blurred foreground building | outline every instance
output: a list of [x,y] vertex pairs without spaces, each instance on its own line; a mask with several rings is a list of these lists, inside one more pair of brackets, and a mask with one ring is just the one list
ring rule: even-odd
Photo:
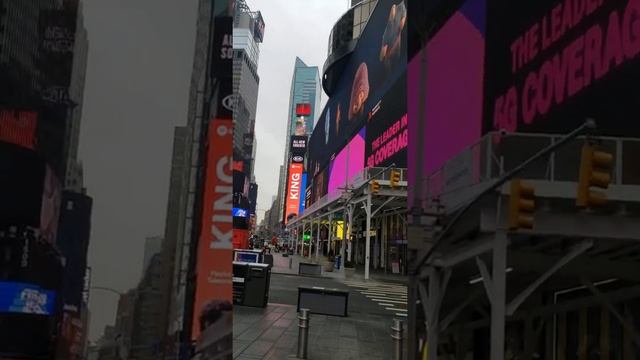
[[[0,309],[0,332],[11,330],[9,334],[0,333],[0,356],[7,355],[39,358],[78,359],[84,357],[88,316],[88,290],[86,258],[89,241],[92,200],[83,188],[82,167],[77,155],[80,129],[88,48],[88,41],[82,13],[82,2],[77,0],[57,1],[0,1],[0,169],[0,234],[3,250],[8,256],[0,277],[2,303],[14,306]],[[35,297],[26,297],[27,292]]]

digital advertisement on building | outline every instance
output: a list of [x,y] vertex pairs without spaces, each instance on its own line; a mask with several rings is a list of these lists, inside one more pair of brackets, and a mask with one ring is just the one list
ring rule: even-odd
[[307,136],[291,136],[290,147],[291,161],[295,163],[304,163],[307,147]]
[[34,228],[39,228],[41,224],[41,218],[43,206],[43,193],[47,169],[45,162],[37,153],[21,146],[0,142],[0,188],[0,229],[5,230],[12,226],[30,226]]
[[0,142],[4,142],[24,147],[33,150],[35,149],[36,138],[37,118],[38,116],[36,112],[26,111],[0,110]]
[[386,167],[393,163],[397,167],[406,167],[408,128],[406,98],[406,76],[407,12],[405,2],[389,0],[378,2],[358,43],[348,62],[335,90],[321,114],[309,142],[309,182],[313,187],[311,202],[317,201],[328,192],[334,192],[351,177],[362,171],[366,167]]
[[286,197],[285,218],[285,224],[289,222],[291,218],[297,217],[299,214],[300,203],[304,192],[302,188],[302,176],[304,168],[303,164],[291,163],[289,167],[289,174]]
[[[637,26],[640,21],[640,3],[636,0],[606,1],[568,1],[548,0],[523,3],[504,0],[468,0],[459,3],[459,7],[446,12],[435,22],[439,25],[422,41],[422,47],[409,61],[408,92],[409,133],[415,136],[409,140],[410,163],[414,165],[418,152],[422,153],[423,165],[409,166],[409,179],[417,166],[428,177],[491,131],[560,134],[568,133],[583,124],[588,117],[596,120],[599,135],[638,137],[640,125],[630,120],[639,117],[637,84],[640,80],[640,33]],[[510,146],[524,146],[506,140],[494,151],[509,151]],[[416,22],[420,23],[433,18],[435,13],[424,12]],[[471,154],[472,166],[477,169],[481,159]],[[425,127],[420,133],[416,125],[421,122]],[[423,139],[423,146],[418,150],[418,137]]]
[[[233,224],[232,220],[233,200],[232,188],[233,182],[232,168],[233,164],[232,152],[233,128],[233,120],[221,119],[215,119],[209,123],[208,132],[209,136],[206,165],[204,197],[201,232],[198,246],[196,271],[197,273],[192,339],[196,340],[204,329],[210,326],[225,324],[230,326],[223,326],[226,331],[231,332],[232,276],[232,268],[231,261],[233,249]],[[228,311],[219,310],[229,307]]]
[[640,80],[640,32],[637,27],[640,22],[640,0],[602,1],[538,1],[519,4],[505,0],[489,0],[491,5],[487,14],[486,86],[484,131],[496,129],[525,132],[566,133],[582,125],[587,117],[595,119],[601,134],[615,136],[639,136],[640,124],[632,120],[640,116],[638,105],[638,84]]

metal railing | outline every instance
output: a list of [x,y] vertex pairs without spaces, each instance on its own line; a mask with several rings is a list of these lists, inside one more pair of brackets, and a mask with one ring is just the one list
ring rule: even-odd
[[[485,135],[480,140],[463,150],[436,170],[428,173],[426,168],[422,179],[423,189],[420,198],[423,208],[432,208],[435,200],[481,184],[498,177],[501,171],[500,164],[502,160],[504,171],[509,171],[540,150],[560,139],[563,135],[521,133],[501,134],[494,132]],[[551,154],[548,158],[538,161],[523,172],[520,177],[535,180],[578,182],[581,148],[585,138],[581,136]],[[597,137],[598,144],[613,155],[614,161],[612,185],[640,185],[640,168],[634,160],[640,156],[640,139],[631,138]]]

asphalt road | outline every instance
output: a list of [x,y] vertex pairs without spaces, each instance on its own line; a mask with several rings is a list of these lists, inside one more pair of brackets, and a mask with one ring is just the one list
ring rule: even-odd
[[298,289],[299,286],[335,288],[343,290],[349,291],[349,316],[366,315],[379,315],[391,318],[394,318],[394,313],[387,310],[365,296],[355,289],[333,279],[279,274],[272,274],[270,288],[269,299],[269,303],[293,305],[297,305]]

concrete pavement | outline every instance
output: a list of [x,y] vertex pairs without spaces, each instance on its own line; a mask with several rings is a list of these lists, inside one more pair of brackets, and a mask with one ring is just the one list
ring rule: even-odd
[[[333,360],[358,359],[388,360],[392,358],[393,343],[390,330],[394,318],[402,318],[394,314],[399,311],[389,311],[379,305],[360,292],[336,280],[322,277],[307,277],[288,274],[273,273],[271,281],[269,304],[266,308],[253,308],[238,306],[234,307],[234,359],[242,360],[257,359],[287,359],[296,353],[298,333],[296,308],[298,286],[317,286],[346,289],[350,290],[349,317],[333,317],[311,314],[308,354],[308,359],[313,360],[329,359]],[[277,258],[288,259],[274,254],[274,271],[278,262]]]
[[[308,360],[358,360],[362,359],[381,360],[387,360],[392,359],[392,341],[390,335],[391,320],[380,315],[360,316],[353,316],[345,318],[312,314],[310,322],[308,356]],[[234,310],[234,359],[241,360],[281,360],[295,357],[297,347],[298,331],[298,324],[296,307],[292,305],[276,304],[269,304],[266,309],[238,307]]]

